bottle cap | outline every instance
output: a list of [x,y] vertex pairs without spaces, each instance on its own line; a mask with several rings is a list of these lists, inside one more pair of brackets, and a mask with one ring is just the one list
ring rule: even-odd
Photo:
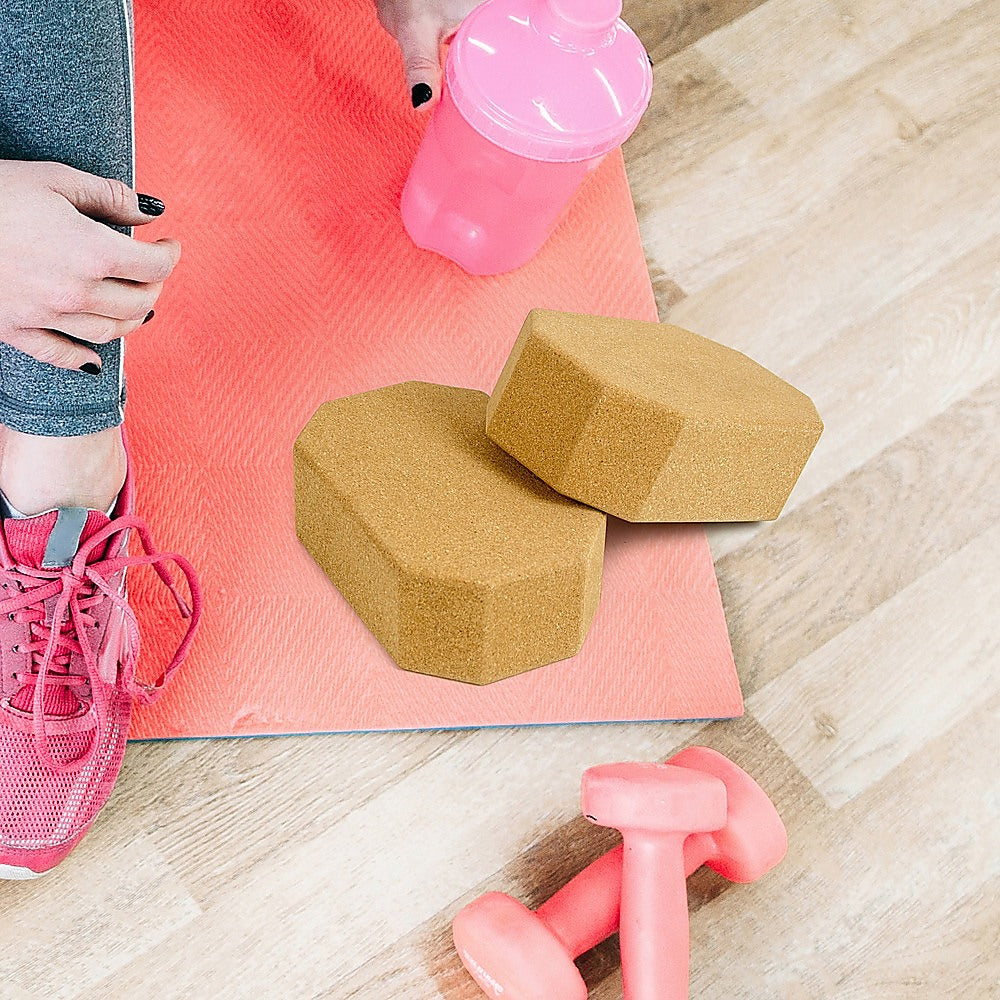
[[458,110],[474,129],[501,148],[528,158],[561,162],[591,159],[619,146],[632,133],[649,103],[652,89],[652,74],[648,57],[639,39],[620,18],[621,0],[486,0],[465,19],[453,40],[446,63],[446,86]]

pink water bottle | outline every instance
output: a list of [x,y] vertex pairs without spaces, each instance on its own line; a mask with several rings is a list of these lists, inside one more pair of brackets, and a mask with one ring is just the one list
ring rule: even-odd
[[448,257],[474,275],[495,274],[511,270],[530,260],[544,243],[584,178],[632,133],[649,103],[653,79],[648,56],[635,34],[620,18],[622,0],[485,0],[461,25],[448,51],[442,99],[433,114],[402,194],[401,212],[406,229],[417,245]]

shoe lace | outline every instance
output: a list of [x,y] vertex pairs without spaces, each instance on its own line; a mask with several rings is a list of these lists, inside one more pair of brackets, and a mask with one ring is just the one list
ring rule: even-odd
[[[17,582],[17,593],[0,601],[0,613],[28,623],[33,642],[17,647],[20,652],[31,653],[29,673],[14,673],[19,682],[33,684],[32,730],[36,754],[42,763],[56,772],[79,771],[94,757],[108,722],[111,697],[99,673],[99,652],[87,635],[97,622],[92,610],[106,600],[122,610],[129,643],[117,685],[139,705],[154,702],[186,656],[199,622],[202,606],[200,586],[193,566],[180,554],[156,550],[146,523],[134,515],[121,515],[81,544],[70,566],[48,569],[17,564],[5,572]],[[151,565],[173,596],[182,618],[191,620],[169,664],[152,683],[141,682],[136,675],[140,649],[140,633],[135,614],[108,579],[127,566]],[[50,750],[49,728],[43,708],[45,691],[49,685],[83,686],[90,685],[96,719],[95,731],[86,751],[69,761],[57,761]],[[89,556],[115,534],[132,528],[142,544],[143,555],[121,554],[89,561]],[[190,607],[179,592],[166,566],[174,562],[186,579],[191,598]],[[73,654],[79,654],[86,671],[83,675],[70,672]],[[50,622],[46,624],[45,601],[56,598]]]

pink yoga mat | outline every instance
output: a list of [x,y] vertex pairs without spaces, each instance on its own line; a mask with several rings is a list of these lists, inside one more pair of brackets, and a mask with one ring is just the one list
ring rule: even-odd
[[[315,409],[329,399],[412,378],[491,391],[527,310],[536,307],[655,320],[656,312],[621,157],[612,155],[586,185],[538,259],[511,275],[478,279],[409,243],[399,219],[398,198],[426,119],[410,109],[397,53],[366,0],[297,0],[247,4],[242,0],[136,1],[136,107],[138,188],[165,200],[167,213],[139,237],[177,236],[185,253],[150,322],[127,340],[128,426],[137,469],[138,507],[161,547],[186,553],[200,572],[205,598],[204,620],[190,656],[163,698],[134,717],[134,738],[738,716],[742,703],[710,553],[701,527],[610,524],[602,603],[582,652],[572,659],[481,688],[404,672],[396,667],[296,539],[293,516],[292,443]],[[149,673],[171,652],[181,627],[159,582],[136,573],[131,594],[144,628],[142,672]]]

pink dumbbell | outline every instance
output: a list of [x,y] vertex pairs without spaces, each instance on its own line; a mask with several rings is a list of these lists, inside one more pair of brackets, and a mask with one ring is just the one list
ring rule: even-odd
[[[623,848],[619,846],[582,871],[534,913],[506,894],[490,893],[467,905],[454,921],[455,943],[464,964],[487,995],[506,997],[510,1000],[585,1000],[587,989],[573,960],[618,930]],[[719,778],[727,788],[727,820],[719,831],[689,835],[684,844],[684,869],[688,875],[705,864],[733,882],[752,882],[777,865],[787,850],[787,833],[770,799],[754,780],[727,757],[706,747],[691,747],[674,756],[669,764],[701,771]]]
[[709,832],[722,828],[726,819],[726,787],[719,779],[701,772],[668,764],[644,763],[620,763],[589,768],[583,775],[581,801],[585,817],[596,824],[617,829],[624,835],[619,929],[624,1000],[688,1000],[689,928],[683,846],[688,834]]

